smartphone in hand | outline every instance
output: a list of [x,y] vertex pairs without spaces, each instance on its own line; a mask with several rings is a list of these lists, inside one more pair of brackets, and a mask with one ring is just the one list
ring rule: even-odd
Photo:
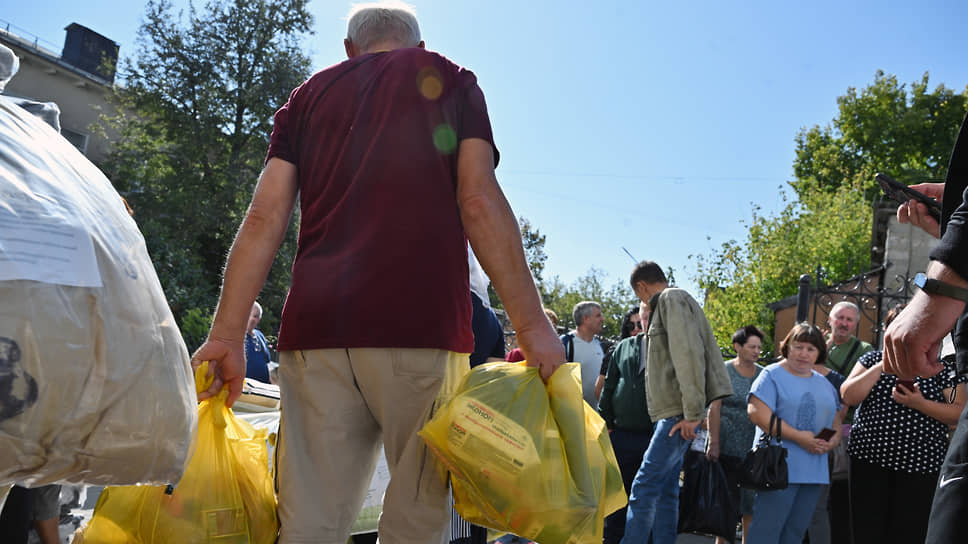
[[829,441],[836,433],[835,429],[826,428],[822,428],[814,437],[822,440]]
[[936,220],[940,222],[941,216],[941,206],[939,202],[933,198],[927,196],[895,180],[886,174],[878,173],[875,178],[886,196],[890,198],[899,205],[907,202],[913,199],[926,205],[931,216]]
[[916,382],[912,379],[899,379],[895,380],[898,388],[906,390],[908,392],[914,392],[915,388],[914,383]]

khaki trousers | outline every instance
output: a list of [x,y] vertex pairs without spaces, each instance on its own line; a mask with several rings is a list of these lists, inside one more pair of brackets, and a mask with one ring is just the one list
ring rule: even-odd
[[378,527],[381,544],[424,544],[441,542],[449,521],[447,474],[416,434],[439,406],[452,396],[458,382],[469,369],[468,355],[433,349],[375,348],[353,348],[281,352],[279,368],[282,410],[279,441],[277,483],[282,544],[311,543],[345,544],[369,487],[382,439],[390,476]]

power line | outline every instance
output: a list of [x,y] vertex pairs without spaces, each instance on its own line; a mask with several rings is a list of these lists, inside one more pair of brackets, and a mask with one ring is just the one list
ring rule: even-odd
[[[606,173],[576,172],[537,171],[517,170],[505,170],[501,169],[500,174],[531,176],[588,178],[592,177],[637,180],[668,181],[679,183],[698,181],[778,181],[776,177],[748,176],[693,176],[659,175],[616,174]],[[788,183],[784,180],[778,183]]]

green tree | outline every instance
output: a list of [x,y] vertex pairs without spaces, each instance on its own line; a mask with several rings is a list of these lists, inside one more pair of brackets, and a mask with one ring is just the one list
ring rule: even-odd
[[[544,292],[543,270],[548,257],[545,248],[546,237],[526,218],[521,216],[518,221],[526,260],[540,293]],[[495,308],[503,308],[501,301],[492,286],[489,285],[488,292],[491,306]]]
[[841,280],[863,271],[869,266],[872,208],[859,192],[843,186],[831,192],[813,191],[796,201],[789,201],[776,216],[764,216],[754,207],[745,242],[741,244],[733,240],[724,243],[719,250],[708,256],[691,255],[697,266],[696,278],[701,290],[705,293],[704,308],[721,347],[731,348],[730,338],[739,327],[753,323],[765,330],[769,336],[763,345],[771,345],[773,334],[773,315],[767,305],[797,292],[799,276],[804,273],[814,273],[817,266],[821,266],[822,281]]
[[[131,205],[178,323],[194,326],[196,316],[209,313],[217,299],[223,262],[248,204],[263,163],[274,111],[284,104],[291,90],[309,76],[310,60],[299,48],[300,38],[311,31],[312,19],[305,0],[212,0],[200,11],[191,3],[186,17],[183,11],[174,16],[170,0],[149,0],[137,39],[138,49],[134,59],[123,64],[124,86],[118,89],[119,114],[105,123],[120,134],[113,151],[102,167]],[[260,295],[265,311],[262,328],[275,331],[289,281],[289,269],[295,250],[295,219]],[[188,314],[195,307],[205,311]],[[183,321],[191,314],[193,323]]]
[[761,326],[773,337],[773,315],[766,305],[796,293],[799,276],[821,267],[821,282],[834,283],[865,271],[870,265],[872,207],[880,193],[875,189],[874,174],[883,170],[908,183],[940,178],[944,173],[957,130],[968,106],[968,92],[957,93],[940,85],[929,93],[927,74],[909,87],[898,83],[897,78],[878,71],[872,84],[859,91],[853,87],[838,99],[839,115],[826,125],[802,129],[796,137],[795,180],[789,184],[795,193],[777,215],[763,216],[755,205],[744,242],[730,240],[708,255],[691,255],[697,266],[694,278],[705,293],[704,307],[721,346],[728,347],[732,332],[747,323]]
[[880,194],[873,176],[879,171],[890,173],[897,179],[910,183],[943,178],[958,129],[968,106],[968,94],[955,92],[942,84],[929,92],[927,73],[909,86],[899,83],[895,76],[878,71],[872,84],[859,91],[853,87],[837,99],[839,115],[826,125],[802,129],[796,137],[795,181],[791,183],[799,196],[816,189],[830,191],[844,185],[863,191],[867,201],[872,201]]
[[526,259],[536,282],[540,289],[543,284],[543,273],[548,256],[545,249],[546,236],[542,234],[538,228],[534,227],[528,219],[524,217],[519,217],[519,223]]

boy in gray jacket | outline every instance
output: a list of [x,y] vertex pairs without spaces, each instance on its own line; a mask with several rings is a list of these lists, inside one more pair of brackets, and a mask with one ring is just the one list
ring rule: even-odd
[[645,543],[652,533],[654,544],[674,544],[677,534],[678,498],[678,478],[684,454],[703,418],[707,406],[713,401],[731,395],[732,389],[719,348],[707,319],[698,303],[684,290],[669,287],[666,277],[660,266],[653,261],[643,261],[636,266],[629,281],[637,296],[651,308],[651,317],[647,335],[646,391],[649,415],[655,424],[653,435],[631,488],[623,543]]

